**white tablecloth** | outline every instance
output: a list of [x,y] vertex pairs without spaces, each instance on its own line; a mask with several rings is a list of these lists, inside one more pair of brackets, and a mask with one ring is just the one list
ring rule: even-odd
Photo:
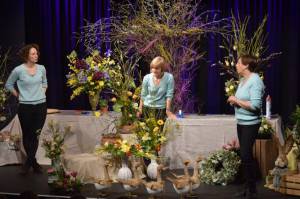
[[[194,160],[198,154],[205,156],[211,153],[222,148],[222,146],[237,136],[236,121],[233,115],[207,115],[203,116],[193,115],[186,115],[185,118],[175,120],[175,124],[178,124],[178,128],[171,128],[172,130],[169,134],[169,139],[166,145],[162,149],[161,154],[171,157],[170,168],[182,168],[182,162],[180,158]],[[117,113],[111,112],[106,115],[103,115],[97,118],[91,114],[87,115],[84,115],[77,111],[61,111],[61,113],[47,115],[46,121],[40,137],[40,146],[43,139],[49,137],[48,127],[47,123],[52,120],[60,123],[61,127],[70,126],[73,133],[65,139],[65,153],[68,155],[87,153],[92,153],[96,144],[98,144],[101,137],[102,133],[115,131],[112,121],[118,117]],[[6,142],[0,142],[0,166],[6,164],[21,163],[21,151],[17,151],[9,150]],[[8,130],[12,129],[10,133],[17,134],[21,134],[22,133],[17,115],[12,122],[2,130]],[[270,120],[282,144],[284,142],[281,129],[281,121],[280,117],[276,117]],[[43,148],[39,146],[36,157],[40,164],[50,164],[50,160],[44,157],[45,152]]]
[[[41,146],[42,140],[49,137],[50,133],[48,127],[48,123],[52,120],[55,122],[59,122],[62,131],[65,126],[71,126],[71,134],[65,138],[65,154],[71,154],[92,153],[96,144],[99,144],[99,142],[103,133],[111,132],[115,131],[113,121],[119,114],[112,112],[96,117],[89,112],[86,114],[82,114],[78,111],[71,111],[65,110],[55,114],[47,114],[46,121],[41,133],[39,141],[39,147],[36,156],[38,162],[45,165],[51,163],[49,159],[45,157],[45,151]],[[13,151],[8,149],[6,142],[0,142],[0,166],[7,164],[22,163],[22,159],[20,157],[24,154],[24,150],[22,147],[20,151]],[[5,127],[2,131],[11,131],[10,134],[22,134],[22,133],[18,117],[16,116],[9,125]]]
[[[178,124],[178,128],[171,128],[172,130],[169,134],[169,139],[165,146],[162,148],[161,155],[170,157],[170,168],[172,169],[179,168],[183,167],[181,159],[185,160],[188,159],[192,161],[199,155],[206,157],[207,156],[215,151],[222,149],[222,146],[237,137],[236,121],[233,115],[207,115],[203,116],[195,115],[186,115],[185,118],[176,119],[174,122]],[[284,143],[281,127],[281,117],[273,117],[270,121],[277,134],[281,143]],[[172,125],[167,120],[166,125]]]

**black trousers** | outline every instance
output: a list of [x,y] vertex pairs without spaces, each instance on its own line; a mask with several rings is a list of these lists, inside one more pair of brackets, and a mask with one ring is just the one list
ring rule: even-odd
[[43,103],[34,105],[28,104],[19,104],[18,111],[18,116],[20,121],[22,132],[23,144],[25,151],[27,155],[27,159],[26,164],[31,165],[35,164],[36,160],[35,156],[37,151],[39,142],[38,137],[38,136],[44,125],[46,117],[47,111],[47,107],[46,103]]
[[257,136],[259,127],[260,127],[260,122],[259,124],[249,125],[242,125],[238,124],[237,127],[238,137],[240,145],[240,152],[242,164],[243,172],[246,179],[246,188],[251,192],[256,192],[256,179],[255,162],[253,156],[253,145]]

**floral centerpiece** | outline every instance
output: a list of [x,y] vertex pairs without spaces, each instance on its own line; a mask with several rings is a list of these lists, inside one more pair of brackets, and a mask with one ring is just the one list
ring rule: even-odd
[[67,77],[67,85],[73,89],[73,94],[72,92],[71,99],[72,99],[81,94],[81,93],[85,93],[89,95],[89,100],[93,111],[95,111],[99,100],[99,96],[101,91],[108,85],[110,80],[109,71],[111,68],[116,66],[116,62],[110,58],[110,54],[106,53],[104,57],[101,57],[99,51],[95,50],[89,56],[84,59],[79,59],[76,52],[74,51],[69,55],[67,57],[70,63],[68,64],[70,71]]
[[264,139],[267,138],[271,138],[271,134],[274,133],[274,130],[271,124],[266,117],[262,117],[261,124],[261,125],[258,132],[258,138]]
[[153,117],[150,117],[144,121],[137,121],[136,123],[136,127],[134,132],[141,147],[145,153],[151,154],[154,156],[156,156],[160,150],[162,145],[163,144],[167,141],[166,134],[167,130],[164,127],[164,121],[162,120],[157,120]]
[[54,170],[56,169],[51,168],[47,170],[48,178],[48,184],[55,190],[53,191],[66,192],[79,192],[83,184],[80,179],[77,178],[77,172],[71,171],[73,172],[65,172],[63,168],[62,167],[58,170]]
[[136,114],[137,116],[139,98],[141,90],[141,87],[137,87],[135,83],[135,79],[134,78],[135,74],[134,72],[137,66],[137,62],[139,61],[139,58],[135,56],[128,57],[128,56],[124,54],[120,48],[116,46],[114,55],[117,57],[120,67],[116,67],[110,71],[111,80],[110,85],[112,92],[114,96],[111,100],[114,104],[113,109],[117,112],[121,112],[121,117],[119,126],[122,127],[128,125],[132,125],[137,119]]
[[63,148],[64,142],[64,140],[67,134],[69,134],[71,130],[71,126],[65,127],[64,132],[61,132],[60,128],[58,123],[56,123],[52,120],[48,123],[48,127],[51,135],[50,134],[51,138],[49,139],[44,139],[42,143],[42,146],[45,150],[45,156],[50,159],[52,160],[56,160],[60,159],[60,157],[64,152]]

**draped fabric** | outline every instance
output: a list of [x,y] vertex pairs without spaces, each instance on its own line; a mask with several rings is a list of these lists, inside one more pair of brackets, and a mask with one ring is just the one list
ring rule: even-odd
[[[48,96],[48,103],[49,107],[65,109],[84,109],[89,108],[86,96],[81,96],[70,102],[71,90],[66,87],[67,62],[66,55],[70,53],[72,49],[84,49],[76,44],[76,39],[73,33],[79,31],[79,27],[85,24],[84,19],[93,22],[102,17],[109,16],[110,0],[45,0],[41,1],[31,0],[25,0],[25,21],[26,43],[34,42],[40,44],[41,48],[41,63],[47,67],[49,85]],[[202,0],[203,9],[211,10],[209,9],[219,10],[223,17],[227,17],[231,15],[231,10],[237,17],[238,13],[242,19],[247,15],[251,17],[249,22],[250,32],[254,30],[262,20],[265,15],[269,15],[266,27],[268,34],[268,38],[266,43],[268,47],[267,53],[283,51],[282,56],[275,60],[265,74],[266,94],[270,94],[272,98],[272,112],[281,114],[284,120],[288,120],[288,116],[294,109],[296,104],[300,102],[299,73],[299,27],[298,22],[300,19],[299,13],[300,3],[298,0],[291,0],[287,1],[281,0]],[[224,94],[224,78],[220,76],[217,70],[210,65],[216,62],[222,58],[222,54],[218,46],[221,42],[221,38],[217,36],[215,37],[208,37],[203,48],[206,52],[206,60],[199,63],[201,67],[193,82],[191,90],[196,97],[199,103],[199,108],[195,107],[195,112],[208,113],[218,114],[223,113],[233,113],[233,109],[226,102],[226,98]]]
[[71,89],[66,87],[66,75],[68,72],[68,64],[67,55],[74,49],[80,52],[81,56],[84,55],[84,47],[77,43],[76,34],[80,31],[80,27],[86,25],[85,21],[94,22],[104,17],[109,17],[110,0],[45,0],[41,1],[31,0],[25,0],[25,23],[26,43],[39,43],[41,52],[40,63],[44,64],[47,70],[48,83],[49,83],[47,94],[48,107],[53,107],[63,109],[89,109],[89,106],[87,96],[80,96],[71,101],[70,102]]
[[[267,69],[264,80],[266,87],[266,95],[269,94],[272,98],[272,112],[281,114],[286,122],[290,113],[295,109],[295,105],[300,103],[300,98],[299,55],[300,45],[299,34],[299,28],[298,23],[300,19],[300,15],[299,10],[300,6],[300,2],[296,0],[285,1],[283,0],[221,0],[205,0],[201,2],[206,5],[209,9],[220,10],[223,17],[230,16],[232,11],[237,18],[238,14],[242,19],[246,16],[250,16],[249,27],[249,33],[254,32],[266,14],[268,18],[265,31],[269,33],[266,43],[267,49],[266,55],[275,52],[283,52],[281,56],[272,62],[271,67]],[[226,103],[226,98],[224,94],[224,79],[217,74],[216,69],[209,66],[213,63],[215,63],[222,58],[221,52],[218,46],[222,40],[219,37],[209,39],[207,57],[210,62],[206,64],[207,74],[206,93],[199,98],[204,97],[203,101],[205,102],[203,111],[207,113],[231,113],[233,110]]]

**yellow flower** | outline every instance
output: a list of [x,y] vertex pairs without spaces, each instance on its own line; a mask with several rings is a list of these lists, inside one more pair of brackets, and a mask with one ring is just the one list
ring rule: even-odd
[[234,88],[234,86],[232,84],[230,87],[230,90],[233,90]]
[[264,125],[263,126],[264,129],[268,129],[268,125],[266,124]]
[[111,100],[112,102],[116,102],[116,98],[114,96]]
[[109,61],[109,65],[114,65],[115,64],[114,60],[110,60],[112,61]]
[[139,124],[142,128],[145,127],[145,123],[143,122],[139,122]]
[[138,96],[134,94],[132,97],[134,100],[138,98]]
[[227,86],[225,90],[227,92],[227,94],[230,90]]
[[90,82],[90,85],[94,85],[94,82]]
[[107,147],[108,147],[109,143],[107,142],[105,142],[104,146]]
[[92,80],[92,76],[88,76],[87,80],[90,82]]
[[125,153],[129,152],[130,150],[130,146],[126,144],[122,144],[124,145],[121,145],[121,151]]
[[130,91],[128,91],[127,94],[128,96],[132,96],[132,92]]
[[159,131],[159,127],[155,127],[153,130],[154,133],[157,133]]
[[100,117],[101,113],[99,111],[95,111],[94,114],[96,117]]
[[225,60],[225,65],[228,66],[230,65],[228,64],[230,64],[228,60]]
[[235,44],[233,47],[234,52],[235,51],[237,50],[237,46]]
[[162,120],[158,120],[157,123],[158,125],[162,126],[164,123],[164,121]]
[[159,138],[159,141],[162,143],[166,141],[167,140],[165,136],[161,136],[161,138]]
[[131,119],[133,115],[131,114],[128,115]]
[[149,134],[147,133],[142,137],[142,141],[145,141],[150,140]]
[[101,87],[104,86],[104,81],[99,81],[99,84]]

